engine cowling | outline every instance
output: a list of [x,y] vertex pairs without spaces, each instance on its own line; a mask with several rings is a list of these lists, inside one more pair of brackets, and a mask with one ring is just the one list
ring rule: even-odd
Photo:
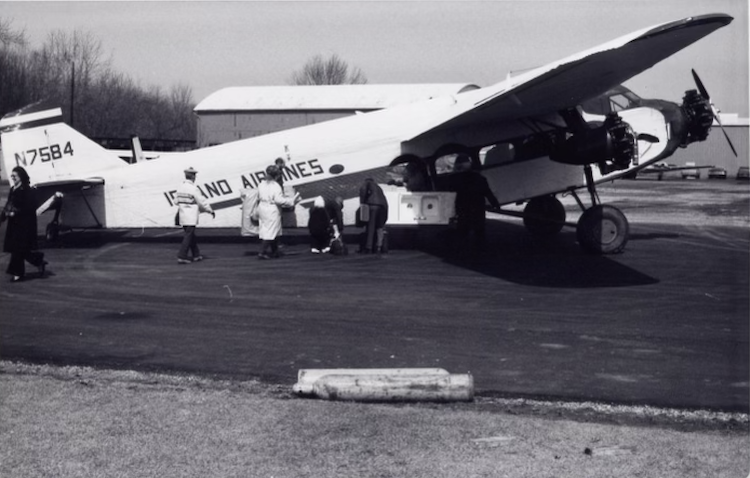
[[554,161],[566,164],[577,165],[599,164],[609,170],[618,170],[627,169],[633,160],[638,157],[637,139],[631,127],[616,113],[608,114],[601,126],[576,131],[573,135],[557,143],[550,154],[550,158]]
[[713,122],[713,112],[709,101],[705,98],[696,90],[688,90],[685,94],[681,108],[685,115],[687,122],[687,134],[683,139],[682,146],[686,146],[691,143],[697,141],[703,141],[707,138]]

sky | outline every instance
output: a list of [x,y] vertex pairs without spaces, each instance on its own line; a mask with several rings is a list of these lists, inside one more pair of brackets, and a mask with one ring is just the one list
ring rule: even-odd
[[679,102],[687,89],[695,89],[689,69],[696,69],[714,102],[724,112],[748,116],[748,0],[572,0],[418,1],[248,1],[218,2],[150,1],[128,2],[97,1],[9,2],[0,0],[0,19],[25,32],[33,48],[41,45],[52,30],[89,32],[102,43],[103,56],[110,57],[115,68],[146,87],[155,86],[166,88],[179,84],[191,86],[195,102],[224,87],[282,85],[313,56],[336,54],[351,66],[360,68],[371,84],[398,83],[472,83],[485,87],[504,79],[509,71],[522,71],[571,55],[631,32],[663,22],[708,13],[727,13],[735,18],[733,22],[625,84],[644,98],[661,98]]

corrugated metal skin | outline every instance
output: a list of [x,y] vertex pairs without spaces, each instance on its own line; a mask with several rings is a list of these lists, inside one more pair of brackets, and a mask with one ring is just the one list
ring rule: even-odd
[[725,126],[725,130],[738,153],[738,157],[734,156],[719,127],[714,126],[711,130],[709,136],[705,142],[693,143],[684,149],[678,149],[671,158],[667,158],[666,162],[681,166],[691,161],[699,166],[716,166],[726,168],[729,177],[734,177],[739,166],[750,166],[750,159],[749,136],[750,128],[746,124],[736,126]]

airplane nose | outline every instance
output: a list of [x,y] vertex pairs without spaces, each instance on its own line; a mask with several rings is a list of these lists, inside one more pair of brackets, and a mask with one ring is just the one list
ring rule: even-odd
[[683,140],[683,144],[686,145],[698,141],[704,141],[707,137],[713,121],[713,116],[709,101],[696,90],[687,90],[683,99],[682,110],[686,116],[687,126],[686,136]]

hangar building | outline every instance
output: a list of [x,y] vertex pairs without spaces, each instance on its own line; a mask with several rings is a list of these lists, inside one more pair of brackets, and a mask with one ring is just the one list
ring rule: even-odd
[[690,144],[686,149],[678,149],[672,157],[666,159],[667,162],[681,167],[691,162],[697,166],[715,166],[724,168],[730,178],[734,178],[739,168],[750,166],[750,151],[748,150],[750,142],[750,119],[742,118],[735,114],[724,114],[720,115],[724,129],[738,153],[736,158],[732,152],[719,126],[715,121],[706,141]]
[[198,118],[196,147],[200,148],[335,119],[361,112],[368,112],[388,107],[429,99],[435,97],[453,95],[480,88],[472,84],[390,84],[374,85],[357,85],[284,86],[232,87],[221,89],[202,100],[194,109]]

